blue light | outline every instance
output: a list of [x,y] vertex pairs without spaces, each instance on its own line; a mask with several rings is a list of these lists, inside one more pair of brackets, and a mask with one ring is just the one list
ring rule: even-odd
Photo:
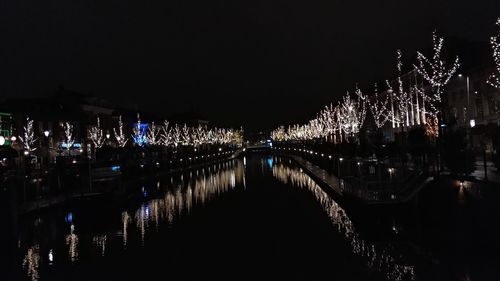
[[[80,148],[82,147],[81,143],[75,143],[70,147],[75,148]],[[62,148],[67,148],[67,143],[61,143],[60,146]]]
[[73,216],[72,212],[70,212],[66,215],[65,220],[66,222],[71,223],[73,222]]
[[444,127],[448,126],[445,124],[441,124],[440,127],[444,128]]
[[147,134],[148,124],[146,123],[136,123],[134,124],[133,125],[134,129],[137,128],[139,129],[137,134],[134,133],[133,138],[134,143],[140,146],[143,146],[147,144]]
[[113,171],[120,171],[121,167],[119,166],[112,166],[111,169]]
[[269,168],[272,168],[273,166],[273,158],[271,157],[270,156],[267,160],[267,161]]
[[270,147],[274,146],[273,145],[271,140],[267,140],[266,142],[266,146]]

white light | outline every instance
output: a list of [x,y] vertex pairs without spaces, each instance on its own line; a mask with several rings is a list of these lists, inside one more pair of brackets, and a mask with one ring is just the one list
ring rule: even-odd
[[106,135],[107,140],[108,139],[110,138],[110,134],[108,132]]
[[29,151],[24,151],[24,155],[29,155]]
[[464,76],[462,74],[458,74],[458,78],[459,76],[460,78]]
[[339,161],[343,161],[344,159],[343,158],[339,158]]
[[5,143],[5,138],[2,136],[0,136],[0,146],[4,145]]
[[11,139],[12,142],[14,142],[18,139],[14,136],[12,136]]
[[48,257],[50,262],[53,262],[54,258],[53,257],[53,252],[51,248],[49,251]]
[[47,130],[43,132],[43,133],[45,137],[49,137],[50,133],[51,132]]
[[475,127],[476,124],[474,119],[471,119],[470,122],[470,126],[471,128]]

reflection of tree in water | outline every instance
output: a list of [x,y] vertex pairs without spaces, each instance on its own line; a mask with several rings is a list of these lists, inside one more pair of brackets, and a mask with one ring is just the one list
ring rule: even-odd
[[[217,165],[213,165],[195,172],[196,176],[191,173],[190,180],[186,181],[182,175],[180,177],[180,182],[175,185],[175,190],[168,190],[162,198],[155,199],[143,204],[140,208],[135,211],[134,216],[130,216],[127,211],[122,213],[123,236],[123,245],[127,245],[128,231],[128,226],[135,223],[136,228],[140,230],[142,243],[144,243],[144,237],[151,223],[158,227],[160,222],[173,223],[175,218],[186,212],[190,212],[193,206],[197,204],[203,205],[217,196],[230,190],[243,183],[244,177],[240,161],[233,161]],[[174,179],[167,181],[173,184]]]
[[23,260],[23,268],[26,272],[26,275],[33,281],[38,280],[39,278],[39,274],[38,270],[40,261],[40,256],[39,245],[37,244],[32,247],[28,248]]
[[306,188],[313,193],[315,197],[329,216],[334,224],[338,227],[338,231],[348,240],[353,253],[363,257],[367,260],[367,264],[369,268],[382,272],[386,272],[388,280],[415,280],[415,270],[414,266],[396,264],[393,256],[389,253],[389,249],[376,247],[375,245],[363,240],[357,232],[352,222],[344,210],[320,187],[308,175],[298,168],[291,168],[286,166],[281,163],[277,163],[273,168],[273,176],[285,184],[290,184],[302,188]]
[[99,248],[100,248],[101,254],[103,257],[105,254],[107,238],[107,235],[105,234],[101,234],[103,235],[94,235],[92,239],[93,244]]
[[78,260],[78,247],[79,239],[77,234],[75,234],[74,229],[75,228],[73,224],[71,226],[70,235],[69,233],[66,237],[66,243],[69,247],[68,251],[69,257],[72,262],[74,262]]

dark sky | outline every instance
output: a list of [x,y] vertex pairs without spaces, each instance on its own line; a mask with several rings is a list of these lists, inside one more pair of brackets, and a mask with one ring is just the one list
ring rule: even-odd
[[148,0],[5,0],[0,2],[0,97],[41,96],[55,90],[60,85],[73,90],[99,95],[126,106],[134,106],[159,112],[175,112],[198,109],[210,119],[220,124],[243,126],[249,129],[270,128],[282,123],[303,122],[310,118],[326,104],[335,100],[358,82],[364,87],[376,81],[394,76],[395,50],[399,48],[408,54],[430,45],[432,29],[437,28],[443,35],[473,40],[487,40],[494,31],[494,23],[500,12],[500,0],[426,0],[416,1],[394,0],[365,1],[313,0],[308,1],[288,0],[181,0],[152,1]]

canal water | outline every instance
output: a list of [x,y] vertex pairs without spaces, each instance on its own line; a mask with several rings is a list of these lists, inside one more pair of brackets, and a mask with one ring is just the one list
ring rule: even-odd
[[349,211],[349,204],[326,192],[303,171],[290,160],[264,154],[250,154],[243,158],[218,163],[169,176],[141,181],[134,185],[128,199],[117,202],[108,199],[85,201],[70,207],[61,207],[24,217],[19,222],[18,239],[9,260],[5,262],[7,280],[144,280],[155,278],[181,280],[199,278],[210,280],[224,279],[335,280],[468,280],[464,279],[440,278],[439,264],[429,255],[404,238],[396,239],[399,231],[404,232],[406,225],[396,222],[398,216],[389,216],[373,227],[374,215],[363,218]]

